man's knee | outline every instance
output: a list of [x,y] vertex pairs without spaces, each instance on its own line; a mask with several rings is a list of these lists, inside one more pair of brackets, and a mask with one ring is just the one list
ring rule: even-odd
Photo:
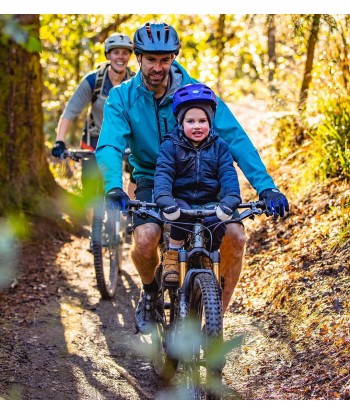
[[134,237],[133,250],[137,252],[140,255],[144,257],[152,256],[158,247],[161,235],[161,228],[157,224],[151,223],[147,223],[136,227],[134,231]]
[[228,247],[237,252],[243,252],[245,247],[246,239],[245,235],[244,228],[241,224],[237,223],[231,223],[226,225],[226,231],[225,236],[223,240],[222,248],[228,248]]

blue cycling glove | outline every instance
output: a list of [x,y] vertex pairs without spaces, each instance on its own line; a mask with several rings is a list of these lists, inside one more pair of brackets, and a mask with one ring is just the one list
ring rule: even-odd
[[105,198],[113,204],[111,205],[117,205],[117,207],[124,212],[125,212],[129,204],[129,200],[130,200],[129,196],[124,192],[122,188],[117,187],[112,189],[106,193]]
[[55,144],[52,149],[52,155],[57,158],[60,158],[61,156],[64,152],[67,149],[64,141],[61,141],[59,140],[55,142]]
[[289,212],[289,204],[287,199],[279,190],[275,189],[266,189],[259,194],[259,200],[264,200],[267,210],[267,215],[269,216],[273,215],[275,220],[278,216],[284,217],[285,212]]

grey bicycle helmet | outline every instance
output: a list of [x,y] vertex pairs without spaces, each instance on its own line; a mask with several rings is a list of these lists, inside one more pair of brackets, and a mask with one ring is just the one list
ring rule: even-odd
[[165,23],[148,23],[135,31],[133,48],[136,55],[144,53],[157,53],[162,54],[171,53],[178,54],[180,49],[180,42],[176,30],[171,26]]
[[131,39],[126,35],[119,33],[115,33],[111,35],[105,40],[105,54],[106,54],[115,48],[123,48],[127,49],[132,52],[133,52],[133,44]]

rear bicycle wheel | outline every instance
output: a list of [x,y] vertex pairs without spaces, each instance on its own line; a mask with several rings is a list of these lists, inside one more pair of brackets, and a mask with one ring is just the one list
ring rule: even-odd
[[[192,292],[191,290],[189,315],[195,332],[194,338],[197,339],[193,344],[192,348],[193,354],[189,375],[192,379],[195,399],[219,399],[222,387],[222,372],[225,362],[225,357],[221,355],[222,351],[223,337],[223,324],[222,301],[221,289],[214,274],[210,273],[200,273],[195,276]],[[201,393],[197,392],[200,388]]]
[[113,299],[116,293],[118,280],[120,275],[122,264],[123,236],[125,224],[125,219],[119,209],[108,207],[104,201],[95,206],[92,227],[92,251],[94,258],[95,273],[98,289],[103,300]]

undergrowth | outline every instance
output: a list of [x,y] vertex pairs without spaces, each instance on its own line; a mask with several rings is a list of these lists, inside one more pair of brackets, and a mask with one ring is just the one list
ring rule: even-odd
[[[347,94],[324,94],[320,93],[315,106],[304,113],[292,112],[284,112],[277,118],[272,130],[275,146],[274,160],[275,168],[278,168],[278,163],[299,165],[295,175],[288,185],[290,191],[296,195],[306,194],[318,183],[325,183],[329,180],[340,180],[346,183],[350,183],[350,146],[349,142],[350,132],[350,102]],[[335,248],[345,243],[350,237],[349,196],[345,195],[334,208],[338,210],[341,220],[337,241],[333,243]]]

